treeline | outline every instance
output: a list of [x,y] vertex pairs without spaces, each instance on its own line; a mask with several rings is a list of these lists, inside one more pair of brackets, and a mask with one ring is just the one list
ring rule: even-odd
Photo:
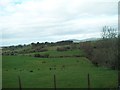
[[80,43],[80,48],[84,50],[86,54],[86,57],[90,59],[94,65],[99,66],[103,66],[108,67],[114,69],[118,69],[118,55],[119,57],[118,52],[118,37],[117,30],[113,28],[105,26],[102,31],[102,39],[94,42],[86,42]]
[[4,49],[14,50],[15,49],[26,47],[30,46],[35,47],[39,46],[44,47],[45,45],[48,46],[53,46],[60,45],[58,46],[63,45],[68,45],[73,43],[73,41],[69,40],[67,40],[65,41],[52,42],[48,42],[40,43],[40,42],[28,44],[29,45],[23,44],[25,45],[21,45],[13,46],[15,45],[11,46],[7,46],[1,47]]
[[[3,47],[3,50],[2,55],[11,55],[24,54],[28,53],[43,52],[48,51],[48,47],[53,46],[60,46],[73,44],[73,41],[58,41],[60,42],[56,42],[52,43],[54,42],[49,43],[51,42],[40,43],[40,42],[28,44],[29,45],[19,45],[15,46]],[[69,49],[65,47],[63,48],[58,48],[58,51],[64,50],[63,51],[67,49]]]

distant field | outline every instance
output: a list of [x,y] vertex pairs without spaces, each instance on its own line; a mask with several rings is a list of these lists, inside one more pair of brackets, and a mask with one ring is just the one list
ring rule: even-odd
[[[117,71],[106,68],[100,67],[95,67],[87,58],[83,57],[57,58],[37,58],[25,56],[3,56],[3,88],[18,88],[18,74],[21,78],[22,84],[22,88],[53,88],[54,86],[53,77],[54,73],[56,76],[57,84],[57,88],[87,88],[87,75],[89,72],[90,76],[91,88],[113,88],[117,87],[117,79],[118,81],[117,75]],[[62,53],[59,52],[56,54],[57,51],[52,53],[49,51],[47,52],[52,54],[50,55],[54,54],[53,55],[64,54],[64,52]],[[77,52],[78,54],[82,52],[76,51],[71,51],[73,52],[68,51],[68,54],[71,55]]]
[[77,50],[79,49],[75,50],[61,51],[51,50],[43,52],[38,52],[25,54],[25,55],[29,55],[40,54],[49,54],[51,56],[49,57],[62,56],[74,56],[75,55],[84,56],[85,53],[81,50]]

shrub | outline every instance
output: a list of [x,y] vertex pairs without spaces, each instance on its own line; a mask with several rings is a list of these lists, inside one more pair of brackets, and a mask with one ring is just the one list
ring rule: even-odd
[[70,49],[70,47],[68,46],[64,47],[59,47],[58,46],[57,51],[66,51]]
[[38,54],[34,54],[34,57],[40,57],[42,55]]
[[42,52],[48,51],[48,49],[44,48],[41,49],[37,51]]
[[49,54],[47,53],[42,55],[40,54],[34,54],[34,57],[46,58],[50,57],[49,56]]

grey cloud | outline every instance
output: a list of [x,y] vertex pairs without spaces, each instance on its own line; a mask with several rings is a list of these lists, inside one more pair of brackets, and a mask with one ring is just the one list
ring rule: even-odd
[[[78,39],[85,38],[84,36],[88,37],[91,36],[97,36],[94,34],[96,34],[100,33],[102,26],[106,25],[110,25],[114,27],[118,26],[117,25],[117,2],[108,2],[98,0],[100,1],[98,2],[93,0],[90,2],[88,2],[88,0],[85,1],[87,2],[80,2],[77,0],[58,0],[56,1],[54,0],[56,5],[54,7],[54,3],[49,3],[47,2],[50,0],[45,0],[45,3],[42,4],[48,5],[47,8],[45,6],[43,7],[36,3],[33,2],[36,2],[41,3],[41,1],[39,0],[34,1],[34,0],[29,1],[29,0],[25,2],[17,6],[18,5],[12,6],[16,9],[14,10],[13,8],[14,13],[8,10],[11,8],[8,8],[9,4],[8,5],[5,11],[0,11],[0,21],[1,26],[0,31],[4,31],[3,35],[3,39],[4,45],[8,45],[12,44],[34,42],[41,41],[56,41],[64,39],[70,39],[68,38]],[[33,8],[29,7],[28,9],[29,4],[33,4]],[[1,13],[5,13],[3,16]]]

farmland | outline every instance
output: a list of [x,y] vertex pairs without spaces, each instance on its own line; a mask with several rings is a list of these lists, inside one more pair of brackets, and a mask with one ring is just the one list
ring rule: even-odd
[[[118,72],[114,65],[116,63],[111,63],[111,61],[107,57],[108,54],[105,55],[101,57],[101,55],[103,55],[103,51],[101,54],[101,50],[107,50],[107,48],[103,48],[103,46],[99,46],[101,45],[98,43],[102,41],[93,42],[75,43],[74,43],[70,41],[60,41],[62,42],[54,43],[30,43],[32,44],[22,46],[22,45],[6,47],[3,48],[3,53],[2,51],[3,59],[3,65],[2,72],[3,70],[2,79],[3,83],[2,81],[3,88],[19,88],[19,81],[18,77],[20,77],[22,88],[54,88],[54,74],[56,77],[56,87],[59,88],[88,88],[88,80],[90,84],[90,88],[117,88],[118,84]],[[89,81],[88,78],[88,73],[89,75]],[[113,61],[115,60],[114,58]]]
[[[64,58],[37,58],[25,56],[3,56],[3,88],[17,88],[19,87],[18,78],[18,74],[21,78],[22,86],[22,88],[54,88],[53,80],[53,76],[55,73],[57,82],[57,88],[87,88],[87,75],[89,72],[90,76],[91,82],[91,87],[94,88],[106,88],[108,87],[113,88],[117,87],[117,71],[106,68],[100,67],[95,67],[88,59],[84,57]],[[64,68],[63,66],[64,64]]]
[[99,89],[116,90],[120,90],[120,39],[119,24],[120,8],[120,4],[118,0],[0,0],[0,30],[1,34],[0,43],[0,57],[1,55],[0,70],[1,74],[0,75],[0,88],[3,90],[15,90],[13,89],[21,90],[25,90],[29,89],[34,90],[36,89],[41,90],[47,89],[50,90],[76,89],[83,90],[85,89],[90,90]]

